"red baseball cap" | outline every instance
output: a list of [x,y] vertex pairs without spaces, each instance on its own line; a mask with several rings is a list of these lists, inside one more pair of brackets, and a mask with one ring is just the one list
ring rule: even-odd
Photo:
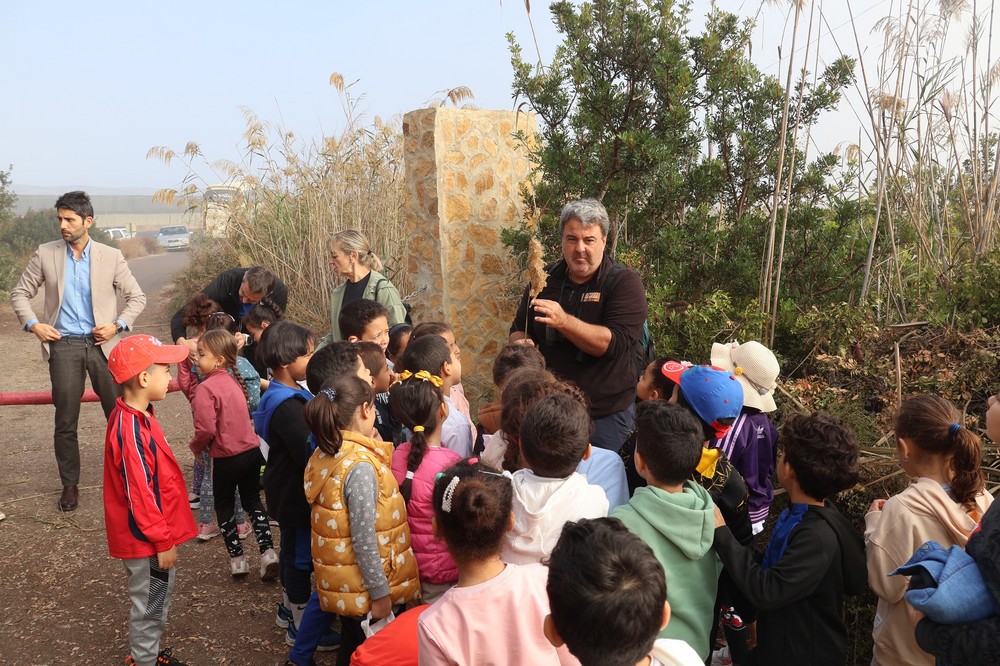
[[111,352],[108,359],[108,368],[115,382],[121,384],[144,371],[154,364],[169,364],[178,363],[189,357],[189,350],[186,346],[178,345],[165,345],[157,338],[147,335],[134,335],[121,339]]

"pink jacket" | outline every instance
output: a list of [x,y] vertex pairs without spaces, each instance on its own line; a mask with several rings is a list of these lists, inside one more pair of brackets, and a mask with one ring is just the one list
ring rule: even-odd
[[198,384],[191,372],[190,361],[185,361],[179,364],[178,380],[182,390],[191,402],[194,420],[194,435],[188,447],[195,455],[207,449],[211,458],[222,458],[231,457],[260,446],[260,442],[254,430],[247,408],[246,398],[238,381],[224,369],[213,371]]
[[[437,474],[461,460],[457,453],[441,447],[429,447],[414,475],[407,511],[413,550],[416,557],[420,579],[431,584],[452,584],[458,581],[457,568],[447,549],[445,542],[434,538],[432,529],[434,481]],[[393,453],[391,467],[393,475],[400,486],[405,481],[407,470],[407,458],[411,446],[410,442],[404,442]]]

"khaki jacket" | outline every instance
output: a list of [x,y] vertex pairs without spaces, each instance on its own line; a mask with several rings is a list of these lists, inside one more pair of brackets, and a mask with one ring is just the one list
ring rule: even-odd
[[[91,240],[90,258],[91,294],[94,320],[97,325],[115,322],[120,318],[131,329],[136,319],[146,306],[146,296],[131,273],[127,263],[119,250]],[[22,326],[34,319],[46,324],[54,326],[58,317],[65,285],[65,271],[67,244],[62,239],[39,246],[11,294],[11,304]],[[30,301],[37,293],[40,287],[44,287],[44,310],[40,317],[33,311]],[[106,358],[121,338],[116,335],[101,345]],[[42,343],[43,359],[49,360],[49,343]],[[124,300],[124,308],[117,312],[117,296]]]

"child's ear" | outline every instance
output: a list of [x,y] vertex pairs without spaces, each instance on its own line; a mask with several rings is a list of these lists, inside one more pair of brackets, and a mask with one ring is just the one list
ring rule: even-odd
[[506,529],[508,532],[513,530],[516,523],[516,519],[515,515],[513,511],[511,511],[508,517]]
[[657,400],[661,398],[659,390],[655,388],[651,388],[649,392],[649,400]]
[[669,601],[665,601],[663,610],[663,614],[661,627],[661,631],[666,628],[669,622],[671,615],[671,609]]
[[551,614],[547,614],[544,619],[543,624],[543,632],[546,638],[553,647],[558,648],[565,644],[555,628]]
[[586,460],[590,458],[592,454],[592,444],[588,442],[588,443],[583,455],[582,460]]
[[901,438],[897,438],[897,445],[899,449],[901,459],[909,459],[910,456],[914,449],[913,445],[909,439],[899,437]]
[[443,422],[447,417],[449,413],[447,402],[442,401],[439,406],[438,412],[439,422]]
[[644,475],[646,469],[646,465],[644,459],[637,449],[633,452],[635,470],[640,476]]
[[356,336],[351,335],[353,336],[348,336],[347,341],[353,343],[361,342],[360,341],[360,337]]
[[443,379],[449,377],[453,374],[452,370],[452,366],[449,360],[448,362],[443,363],[441,368],[440,375]]

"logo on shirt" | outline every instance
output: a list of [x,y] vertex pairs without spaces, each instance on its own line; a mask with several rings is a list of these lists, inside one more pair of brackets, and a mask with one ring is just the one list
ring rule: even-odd
[[599,302],[601,298],[601,292],[587,292],[582,295],[581,302]]

